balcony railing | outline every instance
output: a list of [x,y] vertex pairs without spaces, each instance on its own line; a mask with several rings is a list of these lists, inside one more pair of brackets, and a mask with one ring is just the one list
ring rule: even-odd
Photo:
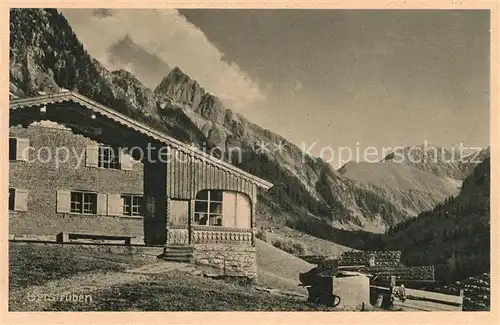
[[192,226],[193,236],[193,244],[244,244],[251,245],[252,239],[252,229],[227,228],[215,226]]
[[167,244],[188,244],[189,242],[189,231],[187,227],[179,228],[181,227],[169,227],[167,231]]

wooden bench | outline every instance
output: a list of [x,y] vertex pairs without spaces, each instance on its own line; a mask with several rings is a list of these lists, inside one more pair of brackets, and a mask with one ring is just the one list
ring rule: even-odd
[[135,236],[121,235],[109,235],[97,234],[77,233],[61,232],[55,236],[58,243],[66,243],[72,240],[82,239],[101,240],[112,240],[119,241],[123,240],[126,246],[131,244],[131,239],[136,237]]

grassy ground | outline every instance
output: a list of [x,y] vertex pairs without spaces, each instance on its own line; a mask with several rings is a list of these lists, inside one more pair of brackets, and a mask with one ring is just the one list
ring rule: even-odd
[[315,267],[315,266],[297,257],[287,253],[265,242],[256,239],[256,250],[257,258],[259,283],[263,286],[279,289],[285,291],[289,291],[307,295],[307,291],[304,287],[298,286],[299,282],[299,273],[308,271]]
[[41,285],[49,281],[58,279],[71,277],[80,273],[91,272],[100,272],[123,271],[128,267],[147,263],[143,260],[135,258],[130,255],[124,255],[112,254],[104,252],[97,252],[73,246],[39,245],[18,244],[9,244],[9,289],[13,290],[35,285]]
[[299,242],[305,249],[304,255],[323,255],[332,258],[339,258],[343,251],[353,250],[353,248],[348,247],[329,241],[309,235],[285,226],[277,228],[266,228],[272,231],[264,229],[260,231],[265,232],[266,240],[269,244],[275,241],[285,241],[290,240],[294,242]]
[[97,293],[91,304],[77,304],[65,302],[56,302],[49,307],[50,310],[101,311],[128,311],[132,310],[151,311],[264,311],[327,310],[327,308],[313,305],[291,297],[284,297],[258,291],[251,286],[244,286],[227,282],[182,274],[169,273],[150,277],[144,281],[138,281],[112,286]]
[[[101,310],[192,310],[219,311],[228,310],[278,311],[313,310],[328,310],[327,308],[306,303],[303,299],[290,296],[280,296],[260,291],[251,285],[243,285],[220,280],[215,280],[178,272],[173,272],[156,275],[148,275],[125,273],[124,270],[146,262],[130,256],[84,250],[76,246],[38,245],[27,245],[9,244],[9,309],[13,311],[44,310],[90,311]],[[91,300],[84,302],[66,302],[52,296],[56,295],[65,297],[75,295],[91,295]],[[46,297],[43,301],[30,301],[30,297]]]

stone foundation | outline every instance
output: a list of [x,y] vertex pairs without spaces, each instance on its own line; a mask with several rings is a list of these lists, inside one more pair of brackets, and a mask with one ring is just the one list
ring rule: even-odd
[[257,267],[255,247],[248,245],[235,245],[213,244],[194,245],[194,253],[193,255],[194,263],[201,265],[206,265],[214,267],[220,271],[221,275],[236,276],[243,276],[255,280],[257,279]]
[[[16,234],[9,234],[9,241],[19,241],[42,242],[57,242],[57,235],[38,235]],[[105,242],[99,242],[94,240],[88,239],[80,239],[75,243],[88,244],[101,244],[108,245],[106,244],[117,245],[123,245],[123,240],[117,241],[106,240]],[[138,246],[144,246],[144,236],[137,236],[132,238],[131,239],[131,244]],[[79,233],[79,230],[74,231]]]
[[104,252],[113,254],[128,255],[133,255],[137,257],[144,258],[152,261],[156,261],[158,256],[162,254],[165,248],[161,246],[129,245],[98,244],[80,243],[67,243],[61,244],[54,241],[32,241],[26,238],[23,240],[19,239],[9,239],[9,245],[28,245],[33,246],[35,250],[37,246],[44,246],[51,245],[59,247],[67,247],[95,252]]

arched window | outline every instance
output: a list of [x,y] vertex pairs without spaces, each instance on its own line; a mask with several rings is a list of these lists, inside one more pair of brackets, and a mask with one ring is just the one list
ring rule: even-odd
[[231,191],[211,190],[202,190],[197,194],[195,202],[195,224],[199,225],[216,226],[249,229],[251,228],[251,205],[249,197],[245,194]]

